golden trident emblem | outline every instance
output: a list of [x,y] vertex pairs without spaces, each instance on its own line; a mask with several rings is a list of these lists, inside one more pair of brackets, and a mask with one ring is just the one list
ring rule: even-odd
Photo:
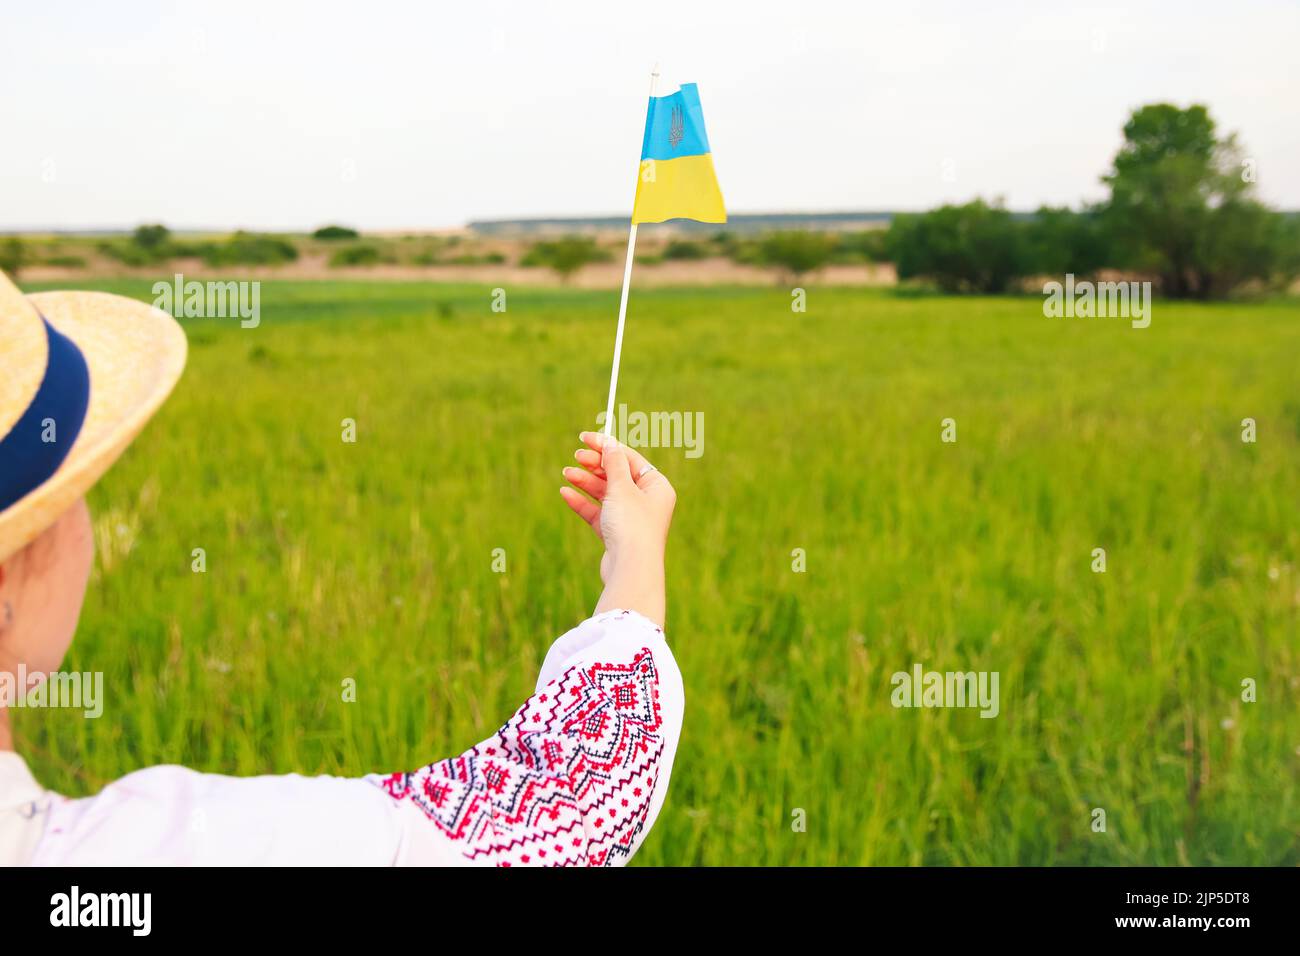
[[669,142],[671,147],[675,149],[682,141],[685,135],[684,109],[679,105],[675,105],[672,109],[669,136]]

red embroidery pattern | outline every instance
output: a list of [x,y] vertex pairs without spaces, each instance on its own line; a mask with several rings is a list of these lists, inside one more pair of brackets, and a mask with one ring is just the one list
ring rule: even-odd
[[628,664],[603,663],[570,668],[527,701],[493,738],[455,757],[409,772],[374,779],[395,799],[409,799],[473,861],[487,860],[498,865],[613,866],[627,861],[640,843],[663,752],[658,677],[651,651],[643,647]]

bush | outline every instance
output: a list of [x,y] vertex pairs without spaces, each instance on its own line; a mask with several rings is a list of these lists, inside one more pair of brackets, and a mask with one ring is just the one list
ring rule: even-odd
[[1108,258],[1113,258],[1103,220],[1096,210],[1087,209],[1079,213],[1066,208],[1041,207],[1029,223],[1022,224],[1024,233],[1022,271],[1028,275],[1092,274],[1108,264]]
[[137,227],[129,238],[105,240],[99,243],[98,248],[102,253],[128,266],[141,267],[157,263],[179,254],[167,228],[160,224],[148,224]]
[[330,256],[329,263],[330,267],[357,266],[370,266],[378,264],[382,258],[378,248],[372,245],[360,244],[339,249]]
[[103,254],[128,266],[137,267],[147,266],[158,261],[161,257],[156,251],[141,247],[130,240],[107,240],[99,243],[97,247]]
[[[416,265],[427,266],[455,263],[456,257],[449,258],[453,249],[459,246],[461,237],[454,235],[449,236],[409,237],[420,241],[421,247],[411,256],[409,261]],[[502,256],[502,262],[506,257]]]
[[668,243],[662,254],[663,260],[679,260],[684,261],[707,259],[711,254],[710,250],[701,243],[685,240],[673,240]]
[[834,237],[825,234],[803,231],[786,231],[772,234],[762,239],[758,245],[759,260],[762,264],[780,267],[796,278],[808,272],[819,270],[829,261],[834,252],[836,244]]
[[294,261],[298,258],[298,251],[292,243],[275,236],[254,234],[240,231],[224,242],[211,244],[203,249],[202,257],[205,263],[211,266],[226,266],[239,264],[256,265],[278,265]]
[[27,251],[22,241],[16,236],[0,240],[0,269],[6,273],[15,279],[27,261]]
[[1282,285],[1289,285],[1300,273],[1300,213],[1277,214],[1277,227],[1279,248],[1277,257],[1281,274],[1277,278]]
[[359,238],[359,232],[348,227],[336,225],[329,225],[320,228],[312,233],[312,237],[319,240],[332,241],[348,239],[355,239]]
[[168,245],[168,255],[172,258],[188,257],[199,258],[204,258],[214,246],[213,242],[184,241],[172,240]]
[[67,268],[84,268],[87,263],[83,257],[72,255],[51,255],[43,260],[43,264],[51,266]]
[[451,264],[469,266],[482,265],[503,264],[507,259],[501,252],[490,252],[485,254],[474,254],[468,253],[457,256],[450,260]]
[[867,231],[840,234],[837,238],[833,261],[847,263],[886,262],[889,258],[886,249],[887,229],[872,229]]
[[709,237],[708,242],[722,253],[727,254],[733,249],[737,242],[737,240],[734,234],[725,230],[720,230]]
[[1255,201],[1239,200],[1211,210],[1208,216],[1208,227],[1199,237],[1192,254],[1198,265],[1192,290],[1201,298],[1223,297],[1249,282],[1256,281],[1284,288],[1300,273],[1300,233],[1294,220],[1272,211]]
[[743,240],[735,239],[726,246],[726,254],[736,263],[749,265],[762,266],[767,264],[765,259],[761,241],[757,240]]
[[565,281],[586,264],[610,260],[609,254],[600,248],[594,239],[583,237],[565,237],[557,240],[536,242],[521,260],[523,266],[545,266],[551,268]]
[[928,277],[946,292],[966,291],[992,293],[1006,291],[1016,279],[1024,275],[1025,256],[1023,231],[1004,208],[976,200],[961,206],[948,205],[926,213],[899,215],[892,221],[886,241],[886,247],[895,264],[900,279]]

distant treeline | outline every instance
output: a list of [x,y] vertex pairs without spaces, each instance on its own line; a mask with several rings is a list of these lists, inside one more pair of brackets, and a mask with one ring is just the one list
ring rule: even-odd
[[[1254,198],[1256,168],[1231,135],[1219,138],[1206,107],[1157,104],[1134,110],[1124,128],[1124,142],[1102,180],[1111,190],[1106,201],[1079,209],[1043,208],[1033,213],[1012,213],[998,202],[974,201],[915,214],[863,213],[739,215],[724,226],[674,222],[670,232],[649,230],[637,254],[643,265],[721,258],[773,270],[791,280],[834,264],[893,263],[900,280],[927,284],[949,292],[997,293],[1023,288],[1028,279],[1115,272],[1152,278],[1166,297],[1207,298],[1289,287],[1300,274],[1300,215],[1274,212]],[[132,235],[49,240],[29,246],[17,237],[0,238],[0,268],[14,275],[28,264],[85,268],[89,252],[137,269],[193,257],[213,268],[291,264],[305,253],[325,257],[329,267],[518,265],[550,268],[565,280],[588,264],[608,261],[620,255],[623,242],[608,227],[626,228],[627,218],[543,220],[472,224],[478,235],[361,236],[353,227],[326,225],[308,237],[237,232],[226,237],[178,237],[159,224],[139,226]],[[511,227],[527,222],[522,244],[504,239]]]
[[1222,298],[1250,284],[1263,288],[1286,288],[1300,273],[1300,217],[1272,211],[1253,197],[1256,168],[1231,135],[1220,139],[1206,107],[1158,104],[1136,109],[1123,129],[1125,140],[1104,180],[1112,192],[1107,201],[1081,210],[1042,209],[1032,218],[1019,221],[1004,209],[979,201],[896,218],[885,240],[885,252],[895,264],[901,279],[927,277],[948,291],[998,292],[1030,276],[1096,273],[1105,269],[1152,275],[1166,297]]
[[[858,228],[886,226],[897,213],[888,211],[842,211],[818,213],[740,213],[728,215],[727,231],[744,234],[797,230],[820,231],[829,230],[851,231]],[[467,228],[478,235],[518,237],[626,230],[629,222],[627,215],[598,217],[543,218],[479,221],[468,222]],[[674,233],[707,234],[718,229],[717,225],[686,220],[673,220],[668,228]],[[643,227],[653,234],[655,226]]]
[[[1206,107],[1156,104],[1134,110],[1124,128],[1124,142],[1103,180],[1112,192],[1105,202],[1077,210],[1045,207],[1034,213],[1012,213],[997,202],[974,201],[917,214],[861,213],[732,217],[726,227],[673,223],[692,232],[715,230],[708,239],[682,238],[670,241],[663,253],[642,257],[646,262],[725,255],[736,261],[776,267],[796,277],[835,262],[873,261],[894,263],[900,279],[927,281],[948,292],[1000,292],[1017,288],[1029,277],[1094,274],[1106,270],[1152,276],[1166,297],[1224,297],[1245,287],[1286,288],[1300,273],[1300,215],[1274,212],[1254,198],[1255,163],[1244,155],[1234,136],[1219,137]],[[540,220],[472,224],[482,232],[526,225],[532,229],[622,226],[626,219]],[[578,268],[584,249],[596,256],[595,241],[571,237],[538,244],[540,260],[549,252],[561,251],[565,269]],[[870,218],[889,224],[887,229],[850,230]]]

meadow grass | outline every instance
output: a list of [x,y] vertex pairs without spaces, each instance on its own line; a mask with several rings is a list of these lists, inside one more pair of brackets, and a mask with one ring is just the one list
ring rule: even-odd
[[[638,864],[1300,864],[1300,311],[1294,303],[1156,305],[1152,327],[1133,331],[1125,320],[1045,319],[1039,298],[945,298],[812,286],[806,314],[792,313],[788,289],[634,290],[619,398],[632,408],[704,412],[704,456],[650,452],[680,491],[669,554],[669,633],[688,688],[687,716],[668,801]],[[590,613],[599,592],[597,539],[562,506],[560,471],[604,402],[618,293],[509,288],[506,313],[492,313],[489,288],[424,284],[264,283],[261,327],[244,331],[235,320],[189,320],[190,366],[169,403],[91,496],[99,557],[68,668],[105,671],[106,710],[98,721],[67,712],[20,713],[18,738],[46,785],[79,796],[130,770],[167,761],[225,773],[361,773],[415,768],[488,737],[529,693],[548,642]],[[1000,672],[1001,714],[892,708],[890,675],[919,663],[931,669]],[[151,300],[147,281],[94,286]],[[1244,417],[1258,421],[1258,443],[1240,441]],[[957,443],[939,441],[943,418],[957,420]],[[341,441],[342,419],[356,419],[357,443]],[[1107,572],[1092,573],[1093,548],[1106,548]],[[507,573],[491,572],[493,548],[506,550]],[[1242,679],[1257,681],[1258,702],[1242,702]],[[202,547],[208,571],[191,572],[191,550]],[[1093,808],[1106,810],[1107,832],[1092,832]],[[356,679],[357,702],[341,701],[344,679]],[[792,572],[793,549],[805,549],[806,573]]]

